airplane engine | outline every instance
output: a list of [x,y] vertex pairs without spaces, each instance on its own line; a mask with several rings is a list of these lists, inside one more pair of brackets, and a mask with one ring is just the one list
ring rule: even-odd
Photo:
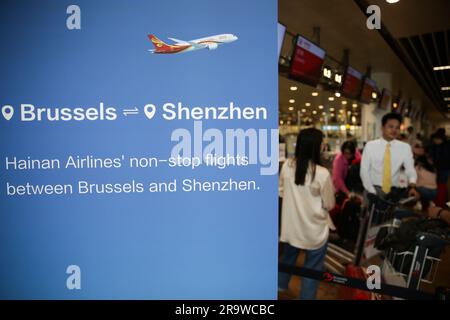
[[218,45],[217,43],[210,43],[212,44],[208,44],[208,48],[209,50],[213,50],[217,49]]

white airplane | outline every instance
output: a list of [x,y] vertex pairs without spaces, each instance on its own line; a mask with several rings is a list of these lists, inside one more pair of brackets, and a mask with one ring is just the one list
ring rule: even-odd
[[179,53],[197,50],[202,49],[206,49],[213,50],[217,49],[218,45],[235,41],[239,38],[232,34],[222,34],[198,39],[187,41],[180,40],[173,38],[168,38],[176,43],[171,45],[165,43],[153,35],[154,34],[147,35],[153,44],[155,49],[149,50],[151,52],[157,54],[170,54]]

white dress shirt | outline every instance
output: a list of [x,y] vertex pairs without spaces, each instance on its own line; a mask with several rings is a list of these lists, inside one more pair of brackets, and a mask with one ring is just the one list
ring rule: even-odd
[[323,246],[328,239],[329,229],[335,230],[328,211],[334,208],[335,204],[334,188],[330,174],[326,168],[320,166],[316,166],[315,180],[311,182],[311,172],[309,169],[303,186],[295,184],[296,162],[290,159],[284,163],[281,171],[279,181],[279,194],[283,199],[282,205],[281,232],[280,241],[288,243],[297,248],[311,250],[317,249]]
[[[382,186],[384,165],[384,159],[386,147],[389,142],[381,138],[376,140],[368,142],[364,148],[361,162],[360,175],[365,189],[371,193],[376,193],[374,186]],[[403,165],[405,169],[404,173],[408,179],[408,183],[416,183],[417,175],[414,165],[414,161],[411,147],[409,144],[396,140],[390,141],[391,147],[391,167],[392,187],[400,187],[401,166]]]

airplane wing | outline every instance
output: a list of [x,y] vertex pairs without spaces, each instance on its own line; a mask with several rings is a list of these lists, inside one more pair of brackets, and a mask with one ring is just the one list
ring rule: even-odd
[[187,41],[179,40],[175,38],[167,38],[177,43],[178,44],[182,45],[186,45],[190,43]]
[[179,40],[175,38],[167,38],[169,39],[175,42],[176,42],[177,45],[190,45],[195,48],[198,49],[205,48],[208,46],[204,44],[199,44],[195,42],[191,41],[187,41]]
[[190,41],[186,42],[191,45],[193,47],[197,49],[200,49],[208,47],[208,45],[204,44],[200,44]]

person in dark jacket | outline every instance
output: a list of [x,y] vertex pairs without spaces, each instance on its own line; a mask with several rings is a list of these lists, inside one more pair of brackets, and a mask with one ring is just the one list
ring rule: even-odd
[[433,162],[437,170],[438,196],[437,200],[436,198],[437,205],[443,206],[447,200],[447,185],[450,175],[450,141],[447,140],[444,129],[438,129],[435,134],[432,135],[432,144],[430,148],[430,154],[433,160]]

